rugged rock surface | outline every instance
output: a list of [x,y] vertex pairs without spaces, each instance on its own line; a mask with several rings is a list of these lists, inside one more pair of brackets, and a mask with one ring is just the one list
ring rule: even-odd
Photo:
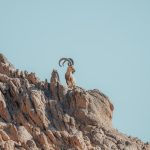
[[14,68],[12,64],[0,53],[0,149],[3,150],[150,150],[150,146],[148,143],[144,143],[137,138],[129,137],[119,132],[112,127],[113,104],[110,102],[109,98],[99,91],[97,90],[91,90],[87,91],[79,87],[72,90],[65,87],[60,83],[58,74],[56,70],[53,71],[49,84],[47,80],[44,82],[39,80],[34,73],[29,73],[26,71],[20,71]]

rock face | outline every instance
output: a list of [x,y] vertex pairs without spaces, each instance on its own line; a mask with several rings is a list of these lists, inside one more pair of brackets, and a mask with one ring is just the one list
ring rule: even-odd
[[53,70],[49,84],[47,80],[45,82],[38,79],[34,73],[29,73],[26,71],[20,71],[14,68],[2,54],[0,54],[0,149],[3,150],[150,150],[150,146],[148,143],[144,143],[137,138],[129,137],[112,128],[112,119],[114,107],[107,96],[97,90],[90,90],[88,91],[78,87],[72,90],[67,88],[60,83],[59,76],[56,70]]

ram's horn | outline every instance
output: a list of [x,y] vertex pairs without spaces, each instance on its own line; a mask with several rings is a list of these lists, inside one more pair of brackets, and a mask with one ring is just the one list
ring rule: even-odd
[[[65,62],[68,61],[68,65],[71,65],[71,60],[67,58],[61,58],[59,61],[59,65],[61,68],[63,64],[64,65]],[[64,59],[64,62],[62,64],[61,66],[61,61],[63,61]]]
[[74,62],[72,58],[67,58],[71,61],[71,65],[74,65]]

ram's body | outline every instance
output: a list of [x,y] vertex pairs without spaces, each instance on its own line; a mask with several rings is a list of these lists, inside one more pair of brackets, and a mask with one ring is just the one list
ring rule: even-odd
[[[59,66],[63,67],[61,66],[63,65],[64,65],[65,62],[68,62],[68,66],[67,70],[65,74],[65,77],[68,88],[72,88],[71,89],[75,87],[75,82],[72,74],[76,71],[75,70],[73,66],[74,65],[74,61],[70,58],[61,58],[59,61]],[[61,62],[62,60],[63,62],[62,65],[60,64]]]
[[74,88],[75,87],[75,83],[72,73],[74,73],[75,69],[71,66],[68,66],[67,71],[65,74],[65,76],[66,82],[69,88]]

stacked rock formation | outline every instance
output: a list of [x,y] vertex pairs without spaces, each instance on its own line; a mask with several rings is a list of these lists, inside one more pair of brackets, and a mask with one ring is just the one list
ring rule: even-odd
[[112,117],[114,108],[108,97],[98,90],[85,90],[79,87],[72,90],[64,86],[60,83],[59,76],[56,70],[53,71],[51,76],[50,83],[47,81],[40,81],[34,73],[29,73],[26,71],[19,71],[0,53],[0,149],[3,150],[150,150],[150,145],[141,141],[137,138],[127,136],[112,128]]

